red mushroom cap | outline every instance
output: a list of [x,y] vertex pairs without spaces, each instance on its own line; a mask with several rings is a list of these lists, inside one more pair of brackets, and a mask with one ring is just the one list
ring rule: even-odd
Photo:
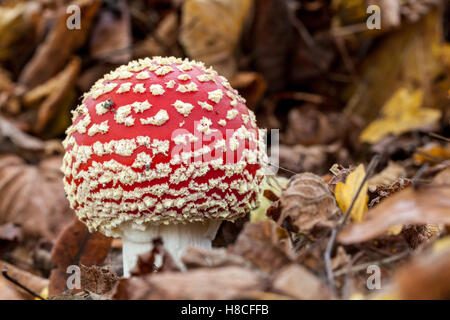
[[202,63],[170,57],[154,57],[132,62],[118,68],[97,81],[73,113],[73,124],[66,131],[67,136],[63,143],[66,151],[63,162],[64,184],[71,206],[90,230],[98,230],[111,235],[118,235],[121,223],[132,222],[140,225],[153,224],[185,223],[210,219],[233,220],[246,214],[255,203],[262,178],[261,157],[265,157],[262,135],[258,130],[253,112],[246,107],[244,99],[233,89],[225,78],[218,75],[212,68],[206,69]]

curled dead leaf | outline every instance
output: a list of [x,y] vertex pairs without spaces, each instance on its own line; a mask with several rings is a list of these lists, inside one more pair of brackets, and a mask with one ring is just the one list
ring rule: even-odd
[[269,220],[266,220],[258,222],[252,223],[247,223],[234,244],[227,249],[232,254],[239,255],[241,256],[262,270],[268,272],[272,272],[279,269],[284,265],[290,262],[291,259],[288,254],[289,242],[289,238],[280,239],[276,224]]
[[85,225],[76,218],[74,218],[72,223],[66,226],[66,228],[59,234],[52,251],[51,261],[54,266],[50,276],[49,293],[50,297],[59,294],[67,290],[67,278],[71,275],[67,273],[67,267],[71,265],[77,265],[82,264],[86,266],[101,265],[103,261],[106,257],[109,251],[111,243],[111,239],[97,232],[91,234]]
[[327,184],[318,176],[311,173],[302,173],[292,177],[286,189],[281,194],[280,201],[280,212],[276,215],[272,214],[272,218],[283,226],[287,225],[291,230],[314,237],[315,233],[324,228],[328,229],[334,227],[339,217],[338,212],[339,212],[334,199],[328,188]]
[[30,165],[25,163],[21,158],[11,155],[2,155],[0,159],[0,223],[6,223],[10,222],[20,224],[24,233],[24,237],[43,237],[49,239],[54,238],[58,233],[61,227],[71,220],[72,213],[65,195],[62,183],[62,173],[60,172],[61,160],[59,156],[49,158],[44,160],[37,165]]

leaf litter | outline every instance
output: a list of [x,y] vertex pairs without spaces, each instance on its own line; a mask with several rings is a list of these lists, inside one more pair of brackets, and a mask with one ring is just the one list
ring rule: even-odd
[[[373,1],[384,9],[383,28],[378,33],[365,28],[365,1],[291,1],[279,0],[209,2],[193,0],[181,2],[143,2],[80,0],[66,2],[80,6],[82,29],[70,30],[65,26],[68,15],[60,1],[19,1],[0,5],[0,196],[0,267],[7,270],[6,277],[0,277],[0,299],[33,299],[39,296],[50,299],[88,300],[105,299],[340,299],[448,299],[450,208],[449,117],[450,59],[448,22],[441,12],[450,8],[444,1]],[[280,130],[278,149],[271,140],[270,151],[279,156],[278,173],[264,182],[260,205],[245,218],[222,224],[211,250],[188,249],[182,259],[186,270],[180,270],[166,251],[162,240],[156,240],[153,251],[142,254],[130,279],[122,278],[121,242],[96,233],[90,234],[82,223],[75,220],[64,194],[60,169],[63,150],[61,142],[78,99],[99,77],[131,59],[154,55],[172,55],[204,61],[226,76],[245,98],[263,128]],[[377,264],[382,271],[383,289],[375,294],[366,288],[367,268]],[[81,276],[81,289],[67,290],[67,266],[79,265]],[[161,267],[155,268],[156,255],[163,257]]]

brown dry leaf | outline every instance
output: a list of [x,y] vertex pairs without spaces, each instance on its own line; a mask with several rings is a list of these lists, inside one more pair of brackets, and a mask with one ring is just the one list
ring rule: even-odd
[[316,145],[307,147],[302,145],[289,146],[280,144],[279,149],[279,162],[280,166],[294,172],[312,172],[320,174],[326,172],[325,168],[329,168],[334,163],[341,163],[345,164],[348,163],[349,154],[347,150],[338,142],[328,145]]
[[246,222],[249,221],[249,215],[248,215],[233,221],[223,221],[219,228],[215,238],[212,243],[213,246],[218,247],[223,247],[228,245],[234,243],[242,230]]
[[39,152],[43,151],[45,146],[44,142],[37,138],[29,135],[25,133],[18,128],[10,121],[0,115],[0,151],[4,153],[11,152],[23,154],[25,151],[30,152]]
[[17,94],[19,90],[11,79],[11,75],[4,69],[0,68],[0,110],[7,113],[12,114],[16,114],[20,112],[20,104],[19,99]]
[[12,251],[13,247],[23,240],[23,234],[21,228],[17,225],[13,223],[8,223],[6,224],[0,225],[0,257],[6,252]]
[[20,224],[23,230],[25,237],[43,237],[47,239],[53,239],[64,225],[69,222],[72,215],[63,187],[62,180],[62,174],[60,170],[62,158],[58,156],[49,158],[44,160],[37,165],[28,165],[21,158],[11,155],[2,155],[0,159],[0,223],[6,223],[10,222]]
[[46,127],[51,119],[58,113],[64,112],[66,114],[66,118],[59,133],[63,132],[70,122],[67,111],[73,104],[75,100],[73,92],[75,81],[80,69],[81,61],[78,57],[74,57],[67,65],[64,69],[53,78],[29,91],[24,97],[24,103],[30,105],[40,101],[45,96],[45,100],[40,104],[34,129],[35,133],[41,133]]
[[396,298],[410,300],[437,300],[439,299],[450,300],[450,250],[446,249],[434,254],[427,254],[417,257],[410,263],[399,270],[394,277],[395,291]]
[[98,15],[97,21],[92,31],[89,45],[92,58],[99,59],[111,63],[123,64],[128,62],[131,58],[131,47],[132,42],[130,20],[129,12],[127,2],[123,0],[119,0],[115,5],[119,9],[114,12],[106,9],[100,11]]
[[161,299],[165,300],[178,299],[193,300],[242,299],[248,296],[251,291],[260,290],[265,290],[268,286],[268,279],[262,274],[254,270],[232,266],[228,267],[207,269],[196,269],[185,272],[171,272],[157,273],[140,277],[134,277],[127,279],[121,279],[116,289],[113,299],[142,300],[153,300]]
[[170,12],[164,17],[158,25],[154,33],[148,36],[144,41],[140,42],[135,51],[135,56],[139,57],[160,56],[184,56],[178,43],[179,23],[179,17],[177,12]]
[[288,114],[288,120],[286,132],[284,134],[281,138],[283,143],[292,145],[295,144],[301,144],[307,146],[322,144],[328,144],[341,138],[344,138],[349,130],[354,130],[353,126],[349,126],[349,119],[338,113],[322,112],[313,105],[307,104],[299,108],[292,108]]
[[209,250],[191,247],[187,249],[182,258],[182,261],[187,269],[204,268],[214,268],[232,266],[249,267],[249,263],[245,259],[240,256],[229,253],[225,248],[215,248]]
[[450,179],[450,168],[447,168],[435,177],[432,184],[415,189],[410,187],[399,192],[386,199],[373,209],[369,210],[366,215],[366,219],[362,223],[350,225],[343,229],[338,236],[338,241],[345,244],[358,243],[373,239],[387,231],[391,227],[399,225],[416,224],[420,225],[427,224],[450,224],[450,187],[449,183]]
[[379,203],[382,199],[386,198],[399,191],[402,190],[411,185],[412,181],[409,179],[403,178],[399,178],[390,184],[381,184],[374,187],[369,187],[369,197],[370,201],[367,207],[371,208]]
[[379,173],[370,178],[368,182],[369,191],[372,191],[382,184],[386,186],[390,185],[395,182],[400,178],[406,177],[406,169],[401,165],[393,161],[389,161],[388,166]]
[[24,300],[24,296],[20,294],[16,288],[12,286],[10,282],[8,281],[2,276],[1,278],[0,276],[0,300]]
[[291,264],[290,265],[283,267],[280,271],[275,274],[272,286],[272,290],[291,297],[295,299],[306,300],[326,299],[330,299],[331,295],[327,286],[316,276],[303,266]]
[[89,33],[92,22],[96,15],[101,4],[101,0],[76,0],[70,4],[79,6],[81,11],[81,28],[72,30],[67,27],[66,23],[72,13],[66,13],[66,6],[59,8],[57,19],[52,30],[47,36],[44,42],[40,44],[34,55],[22,71],[18,81],[22,84],[32,88],[50,79],[60,71],[74,51],[81,47],[84,43]]
[[67,289],[66,281],[69,275],[65,272],[68,266],[82,264],[86,266],[101,265],[110,250],[111,239],[98,232],[90,233],[85,225],[75,217],[72,223],[65,228],[59,235],[53,248],[51,260],[55,267],[52,271],[50,276],[49,295],[53,296],[63,292]]
[[235,77],[231,78],[231,83],[232,87],[239,91],[239,92],[246,100],[246,105],[253,110],[255,110],[262,98],[267,88],[267,84],[264,78],[259,73],[253,72],[238,72]]
[[236,68],[236,64],[233,54],[242,32],[244,22],[246,18],[253,1],[251,0],[228,0],[222,1],[214,0],[210,1],[194,0],[188,0],[183,2],[181,24],[181,30],[179,39],[188,56],[193,59],[203,61],[206,65],[213,66],[218,73],[229,79],[233,78]]
[[328,188],[327,184],[318,176],[311,173],[302,173],[292,177],[287,187],[282,193],[280,199],[280,213],[277,217],[272,214],[272,218],[283,226],[286,224],[293,230],[313,237],[317,230],[324,228],[331,228],[335,226],[337,221],[340,217],[339,212],[334,199]]
[[40,5],[32,1],[18,3],[13,6],[8,6],[4,5],[0,7],[0,64],[8,64],[15,70],[19,69],[31,53],[38,38],[40,29],[39,27],[42,13],[42,9]]
[[288,238],[280,239],[277,233],[277,227],[271,220],[266,220],[254,223],[247,223],[234,244],[227,249],[232,254],[239,255],[249,261],[260,269],[267,272],[272,272],[279,269],[290,262],[290,258],[283,247]]
[[[0,270],[6,270],[8,275],[32,291],[38,294],[45,288],[47,287],[49,282],[48,279],[42,278],[27,271],[22,270],[4,261],[0,261]],[[11,298],[15,298],[13,292],[21,293],[19,294],[23,297],[18,298],[22,299],[24,298],[31,299],[35,297],[33,297],[24,291],[0,276],[0,300],[5,295],[13,294]],[[2,288],[3,285],[7,288]],[[3,292],[6,289],[7,292]]]
[[110,296],[111,292],[114,288],[116,283],[119,279],[115,272],[110,268],[106,266],[104,267],[95,266],[95,265],[89,267],[82,264],[80,266],[81,272],[80,276],[82,276],[80,280],[82,289],[106,297]]

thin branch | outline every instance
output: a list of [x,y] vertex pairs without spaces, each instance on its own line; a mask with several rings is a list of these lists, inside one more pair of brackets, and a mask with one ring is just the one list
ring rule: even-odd
[[332,229],[331,235],[329,240],[327,246],[324,256],[324,260],[326,269],[327,277],[332,293],[335,298],[336,294],[336,286],[332,269],[331,262],[331,254],[334,247],[336,236],[338,231],[342,229],[346,222],[361,191],[364,185],[381,159],[381,155],[377,154],[372,159],[369,165],[366,173],[364,178],[359,187],[353,199],[342,220],[336,227]]
[[28,293],[33,296],[42,300],[46,300],[41,296],[25,286],[15,279],[14,279],[7,274],[7,270],[5,267],[2,271],[2,273],[3,277],[12,283]]
[[365,270],[371,265],[379,265],[388,264],[399,260],[410,255],[411,252],[408,250],[405,251],[400,253],[389,257],[378,260],[373,261],[357,265],[354,266],[350,268],[346,268],[338,270],[333,273],[334,277],[337,277],[348,273],[352,273],[361,271]]
[[432,133],[429,133],[430,136],[434,138],[448,142],[450,142],[450,138],[445,137],[441,135],[431,132]]

